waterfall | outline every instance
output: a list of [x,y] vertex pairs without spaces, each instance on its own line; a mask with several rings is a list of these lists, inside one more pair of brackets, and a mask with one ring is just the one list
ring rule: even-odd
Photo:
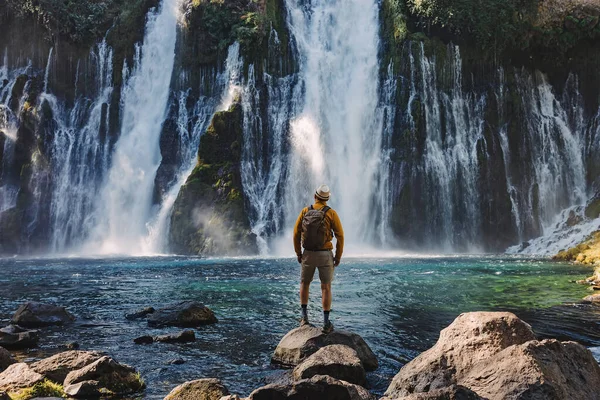
[[379,74],[378,55],[379,35],[378,2],[365,0],[333,1],[317,0],[308,4],[301,0],[286,0],[290,30],[297,45],[299,56],[299,78],[303,87],[303,103],[300,113],[290,122],[291,150],[285,193],[284,214],[287,228],[292,226],[301,208],[310,204],[315,188],[322,183],[327,183],[332,190],[331,205],[342,216],[347,241],[359,247],[372,238],[375,227],[372,218],[373,197],[377,184],[376,179],[381,161],[382,129],[381,113],[377,110],[379,102]]
[[99,195],[95,217],[95,226],[86,245],[88,251],[96,253],[113,253],[127,254],[148,252],[145,247],[146,239],[149,233],[147,224],[151,216],[154,179],[161,160],[159,141],[168,101],[171,78],[174,64],[177,18],[177,0],[164,0],[159,10],[149,15],[144,41],[122,93],[122,123],[120,136],[116,144],[107,176]]

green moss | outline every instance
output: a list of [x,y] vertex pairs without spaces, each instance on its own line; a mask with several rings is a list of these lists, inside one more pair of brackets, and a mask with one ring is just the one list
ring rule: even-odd
[[67,397],[65,393],[62,385],[52,382],[46,379],[42,382],[38,383],[32,387],[21,390],[17,392],[11,392],[9,395],[12,400],[27,400],[38,397],[60,397],[64,398]]

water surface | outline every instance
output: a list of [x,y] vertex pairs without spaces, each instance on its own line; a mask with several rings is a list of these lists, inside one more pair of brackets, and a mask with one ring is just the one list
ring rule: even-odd
[[[281,337],[298,324],[299,306],[297,299],[299,267],[293,259],[204,259],[180,257],[102,259],[0,259],[0,318],[5,323],[23,301],[50,302],[65,306],[78,317],[77,323],[70,327],[45,330],[39,349],[20,356],[32,358],[59,351],[65,343],[76,341],[85,349],[106,351],[118,360],[138,368],[148,385],[144,398],[161,399],[175,386],[185,381],[206,377],[216,377],[223,380],[232,393],[247,395],[277,371],[270,364],[270,356]],[[369,376],[369,385],[374,392],[382,393],[402,365],[435,343],[440,331],[462,312],[481,310],[511,310],[531,324],[539,336],[576,340],[590,347],[600,345],[600,306],[575,304],[590,291],[572,282],[592,273],[587,267],[517,257],[422,257],[418,258],[348,258],[337,270],[333,286],[334,300],[332,318],[336,328],[351,330],[363,336],[380,360],[380,368]],[[195,300],[203,302],[215,311],[220,323],[196,329],[197,342],[187,344],[134,345],[133,339],[141,335],[177,332],[177,328],[149,329],[144,321],[128,321],[123,317],[127,310],[149,306],[159,307],[167,303],[181,300]],[[321,323],[320,301],[317,282],[312,289],[309,311],[312,322]],[[184,365],[167,365],[168,360],[184,358]]]

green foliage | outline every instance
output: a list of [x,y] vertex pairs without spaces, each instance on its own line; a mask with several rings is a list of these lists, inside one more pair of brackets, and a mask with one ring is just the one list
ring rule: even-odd
[[44,380],[43,382],[38,383],[32,387],[24,389],[18,392],[14,393],[10,393],[11,400],[28,400],[33,398],[42,397],[59,397],[63,398],[67,397],[63,389],[62,385],[52,382],[48,380]]

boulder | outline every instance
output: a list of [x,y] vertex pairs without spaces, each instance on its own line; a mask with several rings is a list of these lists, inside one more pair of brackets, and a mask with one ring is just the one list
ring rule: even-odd
[[391,398],[399,398],[413,393],[426,392],[437,389],[448,387],[454,384],[461,384],[459,378],[467,373],[473,365],[481,360],[485,360],[508,347],[525,343],[536,338],[530,326],[511,313],[505,312],[473,312],[460,314],[451,325],[441,331],[439,340],[432,348],[426,351],[404,366],[394,378],[385,395]]
[[158,335],[153,337],[148,335],[139,337],[134,339],[134,343],[139,344],[150,344],[155,342],[174,343],[181,343],[192,342],[196,340],[195,336],[195,332],[192,330],[186,330],[175,334]]
[[0,329],[0,346],[1,346],[7,349],[24,349],[36,347],[39,340],[38,330],[28,330],[14,325],[10,325]]
[[[425,393],[416,393],[393,400],[486,400],[471,390],[462,386],[457,385],[453,385],[446,388],[438,389]],[[388,398],[384,398],[381,400],[388,400]]]
[[93,363],[103,357],[104,354],[97,352],[72,350],[74,351],[66,351],[31,364],[31,368],[38,373],[43,375],[51,381],[62,384],[69,373],[82,368]]
[[25,327],[33,328],[57,325],[63,325],[72,322],[76,318],[63,307],[35,302],[29,302],[20,306],[12,318],[11,323]]
[[580,344],[573,342],[562,342],[555,340],[545,340],[541,341],[532,341],[519,345],[509,347],[486,360],[482,360],[475,364],[467,374],[460,378],[460,384],[468,387],[483,397],[492,400],[515,400],[538,399],[552,400],[573,399],[600,399],[600,367],[589,350]]
[[129,320],[133,320],[143,318],[150,314],[154,313],[155,309],[152,307],[147,307],[145,308],[136,310],[132,310],[125,314],[125,318]]
[[69,396],[75,398],[92,398],[97,397],[101,392],[101,387],[98,381],[89,380],[78,383],[70,385],[64,387],[64,392]]
[[229,391],[223,385],[219,379],[207,378],[205,379],[200,379],[183,383],[183,384],[176,387],[165,397],[165,400],[219,400],[223,397],[229,395]]
[[209,324],[216,323],[217,319],[212,311],[201,303],[193,301],[185,301],[172,304],[160,309],[149,315],[147,320],[149,326],[154,327],[174,326],[183,327],[195,327]]
[[271,384],[255,390],[250,395],[249,400],[270,400],[299,399],[322,400],[373,400],[377,399],[365,389],[363,387],[333,378],[329,376],[318,375],[308,379],[301,380],[288,385],[283,385]]
[[5,349],[2,347],[0,347],[0,372],[4,371],[7,367],[15,363],[16,363],[10,352],[9,352]]
[[600,294],[592,294],[594,295],[589,295],[585,297],[584,297],[583,301],[585,302],[589,302],[594,303],[600,302]]
[[[98,389],[96,395],[99,396],[102,392],[107,390],[117,395],[121,395],[138,392],[145,387],[144,383],[139,377],[134,368],[119,363],[107,356],[104,356],[94,362],[78,370],[70,372],[66,377],[63,384],[65,388],[69,386],[74,385],[88,381],[97,381],[97,386],[94,382],[94,386]],[[86,387],[80,390],[90,391],[91,383],[88,383]],[[87,394],[83,397],[88,397],[92,395]]]
[[306,325],[292,330],[283,337],[277,347],[272,358],[272,363],[279,364],[286,367],[294,367],[321,348],[330,345],[338,344],[350,347],[356,351],[364,367],[368,372],[377,369],[378,365],[377,359],[372,351],[363,339],[359,335],[347,331],[335,330],[328,334],[322,333],[321,329],[310,325]]
[[5,391],[9,392],[16,391],[33,386],[45,380],[44,376],[34,371],[25,363],[17,363],[11,365],[4,371],[0,375],[0,391]]
[[327,375],[340,380],[363,386],[366,382],[366,374],[358,355],[354,349],[344,345],[330,345],[322,348],[307,358],[293,370],[293,376],[295,380],[308,379],[316,375]]

